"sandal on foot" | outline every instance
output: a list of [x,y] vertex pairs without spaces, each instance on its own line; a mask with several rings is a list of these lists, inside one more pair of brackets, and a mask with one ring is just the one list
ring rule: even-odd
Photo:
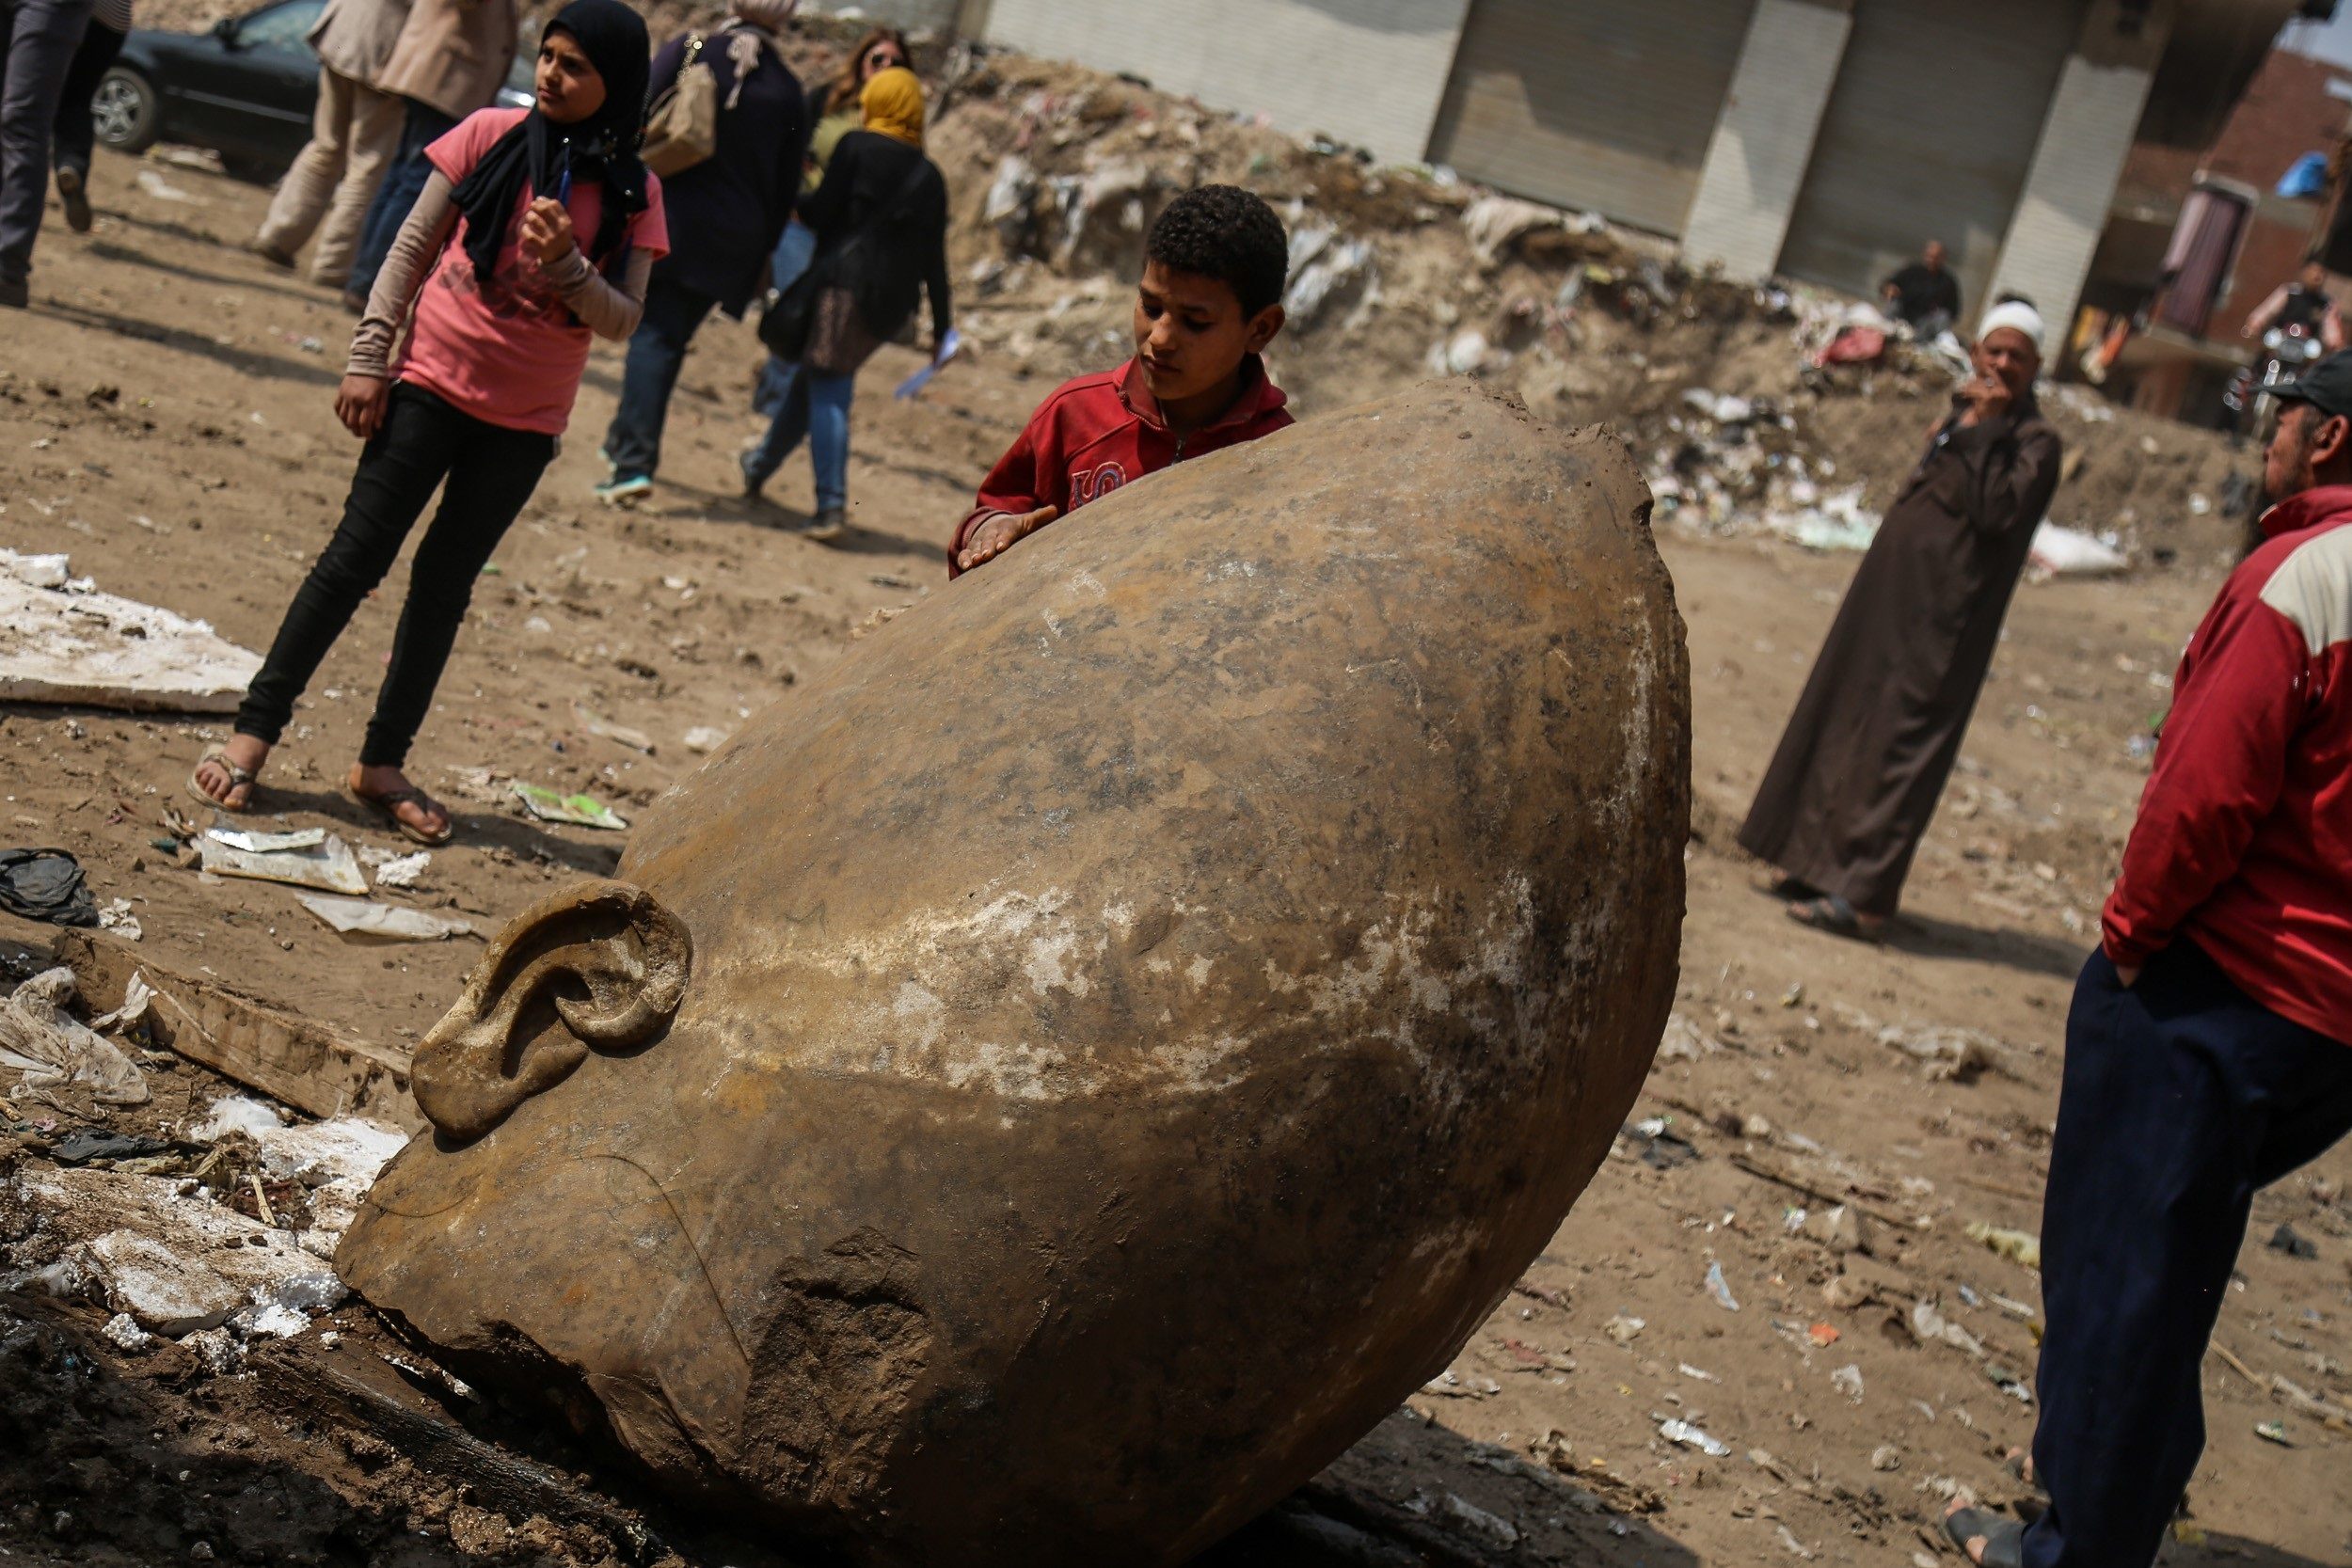
[[1985,1543],[1981,1558],[1974,1560],[1984,1568],[2022,1568],[2022,1543],[2026,1526],[1978,1508],[1962,1508],[1944,1517],[1945,1531],[1964,1559],[1967,1555],[1967,1542],[1980,1537]]
[[1825,895],[1807,900],[1789,904],[1785,911],[1789,918],[1812,928],[1854,940],[1875,942],[1881,940],[1882,926],[1867,923],[1844,897],[1835,895]]
[[[427,847],[439,847],[451,842],[454,835],[454,824],[446,808],[421,789],[412,786],[376,794],[365,794],[356,789],[347,789],[347,793],[358,803],[378,813],[389,826],[412,842]],[[424,811],[440,814],[445,824],[437,835],[414,825],[399,816],[397,807],[411,802]]]
[[224,800],[213,796],[204,790],[199,779],[199,771],[207,763],[216,765],[230,780],[229,792],[254,785],[256,773],[230,762],[221,747],[205,750],[185,784],[186,792],[200,803],[239,816],[252,809],[252,795],[248,793],[245,805],[231,807]]
[[1758,879],[1754,884],[1758,892],[1785,902],[1809,901],[1823,896],[1820,889],[1794,876],[1783,875],[1768,879]]

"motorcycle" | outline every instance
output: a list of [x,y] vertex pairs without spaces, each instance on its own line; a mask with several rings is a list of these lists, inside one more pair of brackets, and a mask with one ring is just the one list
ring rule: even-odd
[[2258,437],[2267,433],[2276,411],[2276,399],[2271,388],[2294,377],[2327,352],[2315,329],[2296,322],[2272,325],[2263,336],[2264,356],[2238,372],[2224,394],[2224,404],[2236,416],[2251,412],[2253,432]]

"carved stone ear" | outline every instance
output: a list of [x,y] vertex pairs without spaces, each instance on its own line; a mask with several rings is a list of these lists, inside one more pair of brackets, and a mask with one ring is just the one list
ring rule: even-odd
[[668,1024],[682,998],[691,965],[691,940],[684,925],[644,890],[619,880],[584,881],[548,895],[509,923],[473,971],[458,1002],[422,1041],[414,1057],[410,1079],[419,1106],[439,1132],[451,1140],[469,1141],[488,1132],[526,1099],[562,1083],[593,1048],[614,1053],[645,1043]]

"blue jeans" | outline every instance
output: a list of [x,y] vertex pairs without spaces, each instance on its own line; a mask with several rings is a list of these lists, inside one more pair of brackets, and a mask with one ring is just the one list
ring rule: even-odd
[[[771,287],[780,293],[804,273],[814,258],[818,244],[816,233],[796,217],[788,222],[771,257]],[[771,354],[764,366],[752,402],[755,412],[772,416],[784,399],[793,368],[791,363]]]
[[365,216],[357,255],[346,279],[345,292],[367,295],[401,228],[434,171],[424,149],[433,141],[455,127],[458,121],[431,105],[409,99],[400,144]]
[[719,302],[711,296],[655,278],[648,285],[640,325],[628,341],[618,406],[603,441],[603,454],[613,467],[616,480],[651,475],[657,470],[666,413],[689,344],[695,331]]
[[2201,1365],[2247,1230],[2254,1193],[2316,1157],[2352,1130],[2352,1047],[2284,1019],[2250,999],[2188,938],[2176,938],[2127,990],[2105,954],[2091,955],[2074,990],[2042,1222],[2046,1323],[2036,1384],[2042,1404],[2033,1447],[2035,1472],[2052,1502],[2022,1541],[2026,1568],[2148,1568],[2204,1446]]
[[855,383],[854,374],[833,376],[817,373],[803,365],[788,367],[781,398],[772,414],[771,427],[756,448],[740,461],[746,478],[764,484],[806,436],[810,441],[818,511],[837,510],[846,506],[850,407]]

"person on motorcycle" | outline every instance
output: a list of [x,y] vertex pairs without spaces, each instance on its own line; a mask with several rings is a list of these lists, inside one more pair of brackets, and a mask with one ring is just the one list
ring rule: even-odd
[[2241,335],[2248,338],[2262,338],[2275,327],[2287,336],[2315,339],[2324,352],[2334,352],[2352,343],[2341,312],[2328,291],[2328,273],[2321,261],[2307,261],[2296,280],[2275,289],[2247,320]]

